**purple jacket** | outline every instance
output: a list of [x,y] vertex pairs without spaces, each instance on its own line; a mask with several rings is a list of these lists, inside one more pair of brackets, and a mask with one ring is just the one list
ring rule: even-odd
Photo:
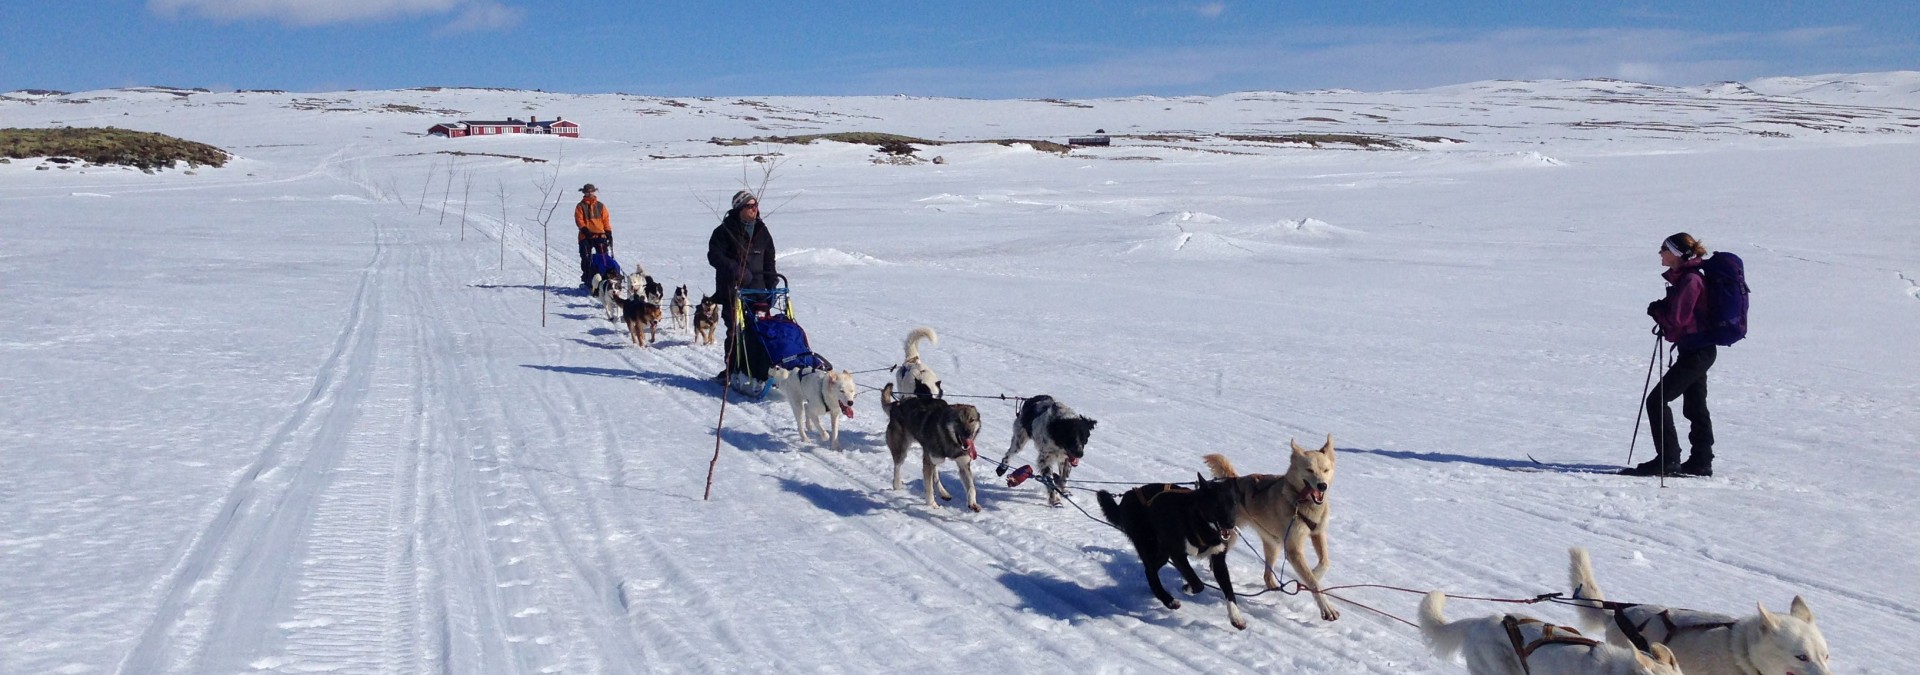
[[1649,305],[1649,314],[1655,320],[1666,340],[1674,344],[1681,349],[1692,349],[1712,344],[1702,333],[1702,329],[1696,317],[1704,292],[1704,278],[1699,269],[1703,261],[1693,259],[1682,262],[1678,267],[1664,271],[1663,276],[1668,283],[1665,298]]

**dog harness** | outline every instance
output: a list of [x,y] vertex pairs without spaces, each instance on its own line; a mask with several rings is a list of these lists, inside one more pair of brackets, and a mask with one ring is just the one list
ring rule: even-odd
[[1671,617],[1672,609],[1664,610],[1635,625],[1626,615],[1626,610],[1640,606],[1636,604],[1622,604],[1612,608],[1616,625],[1636,649],[1645,652],[1651,652],[1650,642],[1644,635],[1645,628],[1658,618],[1665,630],[1668,642],[1682,630],[1708,630],[1733,627],[1735,622],[1720,622],[1680,625],[1676,624]]
[[[1554,644],[1574,645],[1590,647],[1600,645],[1599,641],[1584,637],[1576,629],[1545,623],[1536,619],[1507,615],[1501,620],[1525,673],[1531,674],[1528,660],[1531,654],[1541,647]],[[1521,626],[1528,624],[1541,624],[1542,636],[1530,642],[1526,641],[1521,633]]]

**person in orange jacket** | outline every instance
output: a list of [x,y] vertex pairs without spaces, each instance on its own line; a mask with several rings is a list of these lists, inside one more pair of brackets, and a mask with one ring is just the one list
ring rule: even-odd
[[582,285],[588,283],[593,272],[589,265],[590,257],[596,250],[611,254],[612,238],[609,212],[605,204],[597,200],[597,187],[589,183],[578,190],[584,195],[575,208],[574,217],[579,232],[578,239]]

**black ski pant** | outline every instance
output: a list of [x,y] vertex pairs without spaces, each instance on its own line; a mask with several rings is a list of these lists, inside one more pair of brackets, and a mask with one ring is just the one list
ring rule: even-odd
[[583,285],[591,281],[592,271],[590,267],[590,257],[598,249],[604,247],[610,248],[610,238],[594,236],[578,240],[581,274],[581,281]]
[[1677,398],[1682,398],[1682,414],[1690,423],[1688,439],[1693,455],[1711,459],[1714,440],[1710,415],[1707,405],[1707,373],[1717,358],[1717,348],[1711,344],[1701,348],[1680,350],[1674,363],[1663,375],[1645,402],[1657,456],[1670,466],[1680,463],[1679,439],[1669,403]]

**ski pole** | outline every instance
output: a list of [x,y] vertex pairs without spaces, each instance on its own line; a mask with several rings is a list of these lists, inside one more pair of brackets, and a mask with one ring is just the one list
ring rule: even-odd
[[1650,357],[1646,377],[1643,383],[1643,391],[1640,397],[1633,434],[1630,443],[1630,449],[1627,461],[1627,467],[1633,467],[1632,460],[1637,443],[1638,430],[1646,410],[1645,400],[1651,385],[1651,376],[1658,357],[1661,339],[1656,326],[1654,330],[1654,340],[1653,351]]
[[[1665,436],[1666,429],[1673,425],[1669,401],[1664,395],[1665,381],[1664,372],[1671,370],[1674,359],[1673,352],[1670,348],[1662,350],[1667,354],[1664,359],[1665,363],[1661,385],[1657,392],[1662,402],[1660,411],[1662,422],[1659,432],[1663,443],[1666,441]],[[1678,447],[1658,447],[1660,474],[1659,487],[1664,489],[1667,473],[1668,463],[1665,459],[1668,450],[1672,450],[1674,455],[1678,455]],[[1674,446],[1679,441],[1676,436]]]

